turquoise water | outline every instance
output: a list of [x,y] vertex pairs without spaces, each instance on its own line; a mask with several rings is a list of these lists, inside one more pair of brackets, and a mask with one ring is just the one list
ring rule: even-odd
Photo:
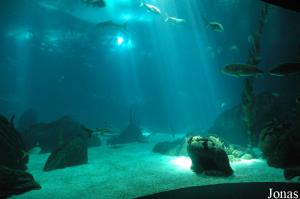
[[[1,57],[1,111],[7,115],[20,114],[31,107],[38,112],[42,121],[50,121],[62,115],[67,114],[88,125],[96,126],[100,123],[109,122],[115,125],[123,125],[127,122],[128,112],[132,107],[138,111],[139,119],[147,126],[160,129],[173,125],[178,129],[195,128],[204,129],[210,127],[218,114],[240,102],[244,79],[232,78],[221,73],[221,68],[226,64],[238,62],[243,63],[247,62],[249,44],[247,39],[255,30],[259,19],[262,2],[258,1],[219,0],[213,1],[151,1],[147,2],[160,8],[162,13],[187,20],[182,24],[165,23],[165,17],[149,12],[136,1],[111,1],[103,8],[96,8],[71,1],[11,1],[3,7],[1,23],[2,34]],[[288,60],[294,56],[299,34],[299,14],[276,7],[270,11],[270,15],[262,35],[261,67],[267,69],[279,62]],[[256,86],[259,91],[285,90],[292,80],[261,78],[256,81]],[[95,25],[108,20],[121,25],[126,22],[126,34],[118,28],[105,27],[100,30]],[[216,32],[207,27],[202,18],[221,23],[225,32]],[[118,45],[118,39],[125,40]]]

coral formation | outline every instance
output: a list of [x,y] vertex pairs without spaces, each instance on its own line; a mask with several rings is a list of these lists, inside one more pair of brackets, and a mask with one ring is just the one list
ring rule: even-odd
[[[225,141],[218,137],[214,135],[211,135],[207,137],[210,139],[219,146],[224,149],[229,158],[230,162],[235,162],[240,161],[246,159],[251,159],[259,157],[252,151],[248,149],[238,145],[235,145],[227,143]],[[166,155],[175,156],[187,156],[188,154],[186,148],[187,150],[187,139],[185,138],[180,138],[182,139],[177,139],[173,141],[169,142],[166,141],[157,143],[153,148],[152,150],[154,153],[158,153]]]
[[[255,129],[255,119],[256,115],[254,111],[255,106],[256,102],[256,97],[254,91],[254,78],[247,78],[245,82],[244,93],[243,91],[242,100],[242,104],[243,118],[247,128],[248,142],[249,145],[253,145],[253,141],[252,137],[254,133]],[[250,41],[249,55],[247,63],[248,64],[255,66],[257,66],[261,60],[259,56],[261,47],[260,42],[263,29],[267,21],[270,6],[266,3],[261,10],[261,14],[258,25],[255,32],[251,38]]]
[[229,164],[229,160],[221,142],[217,138],[213,137],[209,137],[193,136],[188,139],[187,143],[187,151],[192,161],[192,165],[191,169],[196,173],[200,173],[204,172],[206,175],[219,176],[229,176],[233,174],[233,171]]

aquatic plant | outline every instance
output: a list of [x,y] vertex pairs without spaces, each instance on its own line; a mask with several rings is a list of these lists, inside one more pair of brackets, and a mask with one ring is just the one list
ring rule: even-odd
[[[255,127],[255,121],[254,123],[255,115],[255,110],[256,98],[254,90],[254,78],[249,77],[245,81],[245,85],[244,90],[242,96],[242,110],[244,115],[243,119],[245,123],[247,128],[248,139],[248,144],[254,146],[255,142],[253,138],[253,134]],[[248,60],[247,59],[247,64],[257,66],[260,62],[261,60],[259,56],[260,55],[261,45],[260,40],[261,42],[261,36],[263,32],[264,27],[267,22],[270,6],[269,4],[264,4],[262,8],[261,9],[261,13],[258,25],[255,32],[254,33],[250,38],[248,38],[250,44]]]

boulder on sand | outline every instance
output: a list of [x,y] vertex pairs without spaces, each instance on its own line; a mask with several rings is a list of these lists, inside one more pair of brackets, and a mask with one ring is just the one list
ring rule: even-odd
[[[65,116],[60,119],[56,121],[49,123],[40,123],[32,126],[23,133],[22,134],[25,143],[28,150],[36,146],[38,142],[42,150],[40,153],[51,152],[59,147],[64,143],[70,140],[79,135],[82,135],[86,133],[81,124],[75,121],[71,117]],[[93,136],[89,141],[89,146],[98,146],[102,144],[100,140],[97,136]]]
[[87,141],[87,137],[83,135],[80,135],[68,141],[60,147],[53,151],[47,160],[43,170],[45,171],[49,171],[57,169],[61,169],[67,167],[69,167],[82,164],[86,164],[88,161],[88,152]]
[[187,144],[187,150],[188,154],[192,161],[192,165],[191,168],[194,172],[199,173],[203,173],[203,171],[206,175],[217,176],[229,176],[233,174],[233,170],[230,166],[228,157],[220,142],[212,137],[193,136],[188,139]]
[[20,170],[15,170],[4,166],[0,166],[0,198],[5,198],[9,197],[13,195],[20,194],[33,190],[37,189],[41,189],[41,186],[36,182],[35,181],[32,175],[24,171]]
[[28,156],[25,151],[25,145],[20,135],[16,130],[14,127],[13,122],[13,118],[9,122],[4,116],[0,115],[0,165],[1,165],[14,169],[22,170],[26,170],[27,169],[26,165],[28,161]]

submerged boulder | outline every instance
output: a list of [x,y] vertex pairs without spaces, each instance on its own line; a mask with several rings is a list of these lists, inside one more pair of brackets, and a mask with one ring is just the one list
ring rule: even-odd
[[12,121],[8,121],[4,116],[0,115],[0,165],[1,165],[14,169],[25,170],[27,169],[26,165],[28,161],[28,156],[25,151],[25,145],[20,135],[16,130],[14,127],[13,122],[13,118]]
[[[208,135],[208,137],[216,142],[220,147],[224,149],[229,158],[230,162],[237,162],[243,160],[247,160],[255,158],[256,158],[260,155],[257,155],[253,149],[244,148],[244,147],[227,143],[223,140],[215,135]],[[175,156],[188,156],[187,150],[187,142],[186,138],[180,138],[182,139],[177,139],[173,141],[166,141],[160,142],[155,145],[152,150],[154,153],[158,153],[166,155]]]
[[62,168],[74,166],[83,164],[87,164],[88,160],[88,156],[87,137],[85,136],[82,135],[75,137],[72,139],[67,141],[61,146],[54,150],[48,158],[43,170],[45,171],[49,171],[57,169],[62,169]]
[[246,131],[246,126],[242,118],[242,110],[241,106],[236,106],[232,108],[225,111],[218,116],[213,125],[211,128],[207,130],[208,133],[212,133],[216,134],[225,138],[232,143],[244,145],[247,145],[248,139]]
[[32,175],[24,171],[11,169],[4,166],[0,166],[0,198],[6,198],[12,196],[12,195],[21,194],[32,190],[41,189],[41,186],[36,182],[35,181]]
[[[254,109],[255,117],[254,124],[255,122],[255,128],[251,136],[252,144],[257,145],[259,139],[259,135],[261,131],[266,125],[270,121],[274,118],[282,119],[287,117],[291,112],[291,108],[295,106],[294,101],[281,98],[279,94],[274,94],[266,92],[257,95]],[[213,133],[223,137],[231,143],[237,144],[245,146],[248,144],[248,137],[246,125],[243,119],[243,113],[241,105],[238,105],[221,113],[215,121],[212,127],[206,131],[209,133]]]
[[134,142],[145,142],[146,138],[147,137],[143,136],[141,129],[139,126],[133,123],[130,123],[128,127],[122,131],[120,135],[115,138],[113,138],[107,141],[107,143],[112,145],[117,144],[124,144]]
[[280,121],[276,120],[269,123],[262,131],[260,135],[259,142],[259,148],[262,150],[264,158],[265,158],[270,166],[281,168],[288,168],[300,166],[300,132],[299,134],[300,126],[300,122],[293,121],[292,123],[285,121]]
[[228,157],[223,147],[222,148],[222,143],[213,137],[192,136],[188,139],[187,144],[187,150],[188,154],[191,159],[192,163],[191,169],[197,173],[203,173],[203,171],[206,175],[217,176],[229,176],[233,174],[233,170],[230,166]]
[[[65,116],[60,119],[56,121],[47,124],[45,123],[40,123],[33,126],[26,130],[22,135],[24,140],[26,144],[27,149],[30,149],[36,146],[38,142],[44,154],[46,152],[51,152],[55,149],[59,147],[64,143],[70,140],[79,135],[82,135],[86,133],[81,124],[75,121],[71,117]],[[100,140],[97,136],[93,136],[89,141],[89,146],[98,146],[102,144]]]

